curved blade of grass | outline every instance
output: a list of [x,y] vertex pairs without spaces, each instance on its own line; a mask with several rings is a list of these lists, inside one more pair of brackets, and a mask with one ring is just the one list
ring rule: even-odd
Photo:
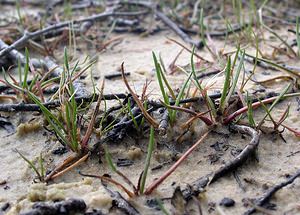
[[281,92],[279,96],[275,99],[277,100],[274,100],[270,107],[269,107],[267,112],[261,121],[258,125],[258,127],[260,127],[265,119],[269,114],[278,102],[282,99],[289,89],[291,85],[292,84],[288,84]]
[[[96,106],[94,110],[86,132],[83,138],[82,137],[81,145],[82,147],[86,147],[88,144],[88,142],[92,134],[96,118],[98,114],[100,107],[101,102],[103,97],[104,85],[104,81],[103,79],[102,84],[100,90],[100,91]],[[76,102],[74,98],[75,104]],[[106,107],[105,108],[106,110]]]
[[42,153],[40,153],[39,159],[40,173],[40,174],[42,177],[43,179],[45,176],[45,172],[44,163],[43,165],[44,160],[42,156]]
[[116,181],[111,178],[105,176],[101,176],[86,174],[79,172],[80,175],[87,177],[97,178],[101,180],[101,181],[105,181],[111,183],[116,186],[123,190],[130,198],[133,198],[135,195],[125,187],[123,185]]
[[175,94],[168,81],[165,75],[167,73],[163,61],[161,57],[161,55],[159,55],[159,59],[161,67],[162,68],[164,72],[163,73],[161,69],[161,73],[160,73],[166,86],[167,87],[170,94],[173,99],[177,98],[176,97]]
[[299,17],[297,17],[296,20],[296,39],[298,50],[298,57],[300,57],[300,41],[299,26]]
[[[189,82],[191,77],[193,74],[194,73],[190,73],[190,74],[186,80],[181,88],[179,93],[176,99],[174,106],[178,106],[180,102],[181,99],[183,98],[184,92]],[[170,115],[170,121],[173,122],[175,121],[176,115],[176,110],[173,110]]]
[[145,185],[147,177],[148,170],[150,165],[152,155],[154,148],[154,130],[153,126],[151,126],[150,131],[150,135],[148,147],[146,160],[144,170],[141,178],[140,189],[140,194],[143,194],[144,192]]
[[171,214],[167,211],[162,202],[160,199],[156,199],[156,201],[160,209],[164,215],[169,215]]
[[262,26],[268,31],[280,40],[287,48],[294,56],[298,56],[297,55],[293,49],[280,35],[276,33],[277,32],[271,29],[271,28],[267,26],[263,23],[262,22]]
[[132,112],[131,107],[131,103],[129,98],[128,101],[127,105],[129,114],[132,120],[137,131],[139,130],[139,127],[137,122]]
[[290,103],[284,112],[279,120],[278,120],[276,128],[280,127],[278,126],[280,125],[286,120],[289,115],[290,111]]
[[[245,51],[243,51],[238,67],[236,72],[234,78],[230,87],[229,93],[228,93],[226,98],[225,101],[225,105],[229,104],[228,103],[230,98],[234,92],[236,88],[237,83],[239,78],[240,73],[243,66],[244,62]],[[238,50],[237,55],[239,51],[240,50]]]
[[251,54],[245,53],[245,55],[255,59],[255,58],[259,61],[261,61],[271,65],[272,66],[277,68],[282,71],[286,72],[297,77],[298,78],[300,78],[300,73],[289,69],[279,64],[277,64],[269,60],[257,57],[252,56]]
[[136,103],[142,112],[144,116],[150,124],[157,128],[159,125],[156,121],[147,111],[144,107],[142,103],[139,99],[138,97],[131,88],[126,78],[124,71],[124,63],[122,63],[121,66],[121,71],[123,80],[127,88],[131,94]]
[[227,94],[228,91],[230,86],[231,72],[231,61],[230,57],[228,57],[227,64],[225,71],[225,80],[224,82],[222,94],[220,100],[220,105],[219,109],[222,113],[225,107],[225,101]]
[[161,68],[157,60],[156,56],[154,52],[152,52],[153,59],[154,61],[155,67],[157,78],[161,92],[165,103],[169,104],[169,100],[168,96],[165,91],[163,83],[162,73]]
[[138,194],[137,188],[135,186],[124,174],[117,169],[112,160],[112,158],[106,146],[104,146],[105,156],[105,158],[111,170],[116,173],[130,186],[131,186],[134,191],[135,194]]
[[253,113],[252,100],[250,96],[249,98],[248,91],[246,97],[248,109],[247,112],[248,120],[251,126],[251,127],[255,128],[256,126],[256,125],[253,115]]
[[[268,116],[272,122],[275,128],[277,125],[275,121],[272,116],[270,111],[264,103],[259,99],[257,100],[260,102],[261,106],[266,112],[266,116]],[[262,119],[258,125],[257,127],[260,128],[264,122],[264,119]]]
[[192,51],[191,60],[191,67],[193,75],[194,82],[196,86],[200,91],[205,99],[209,109],[210,109],[213,116],[216,117],[216,109],[214,104],[211,99],[207,94],[207,92],[204,92],[204,90],[198,80],[197,77],[195,70],[194,60],[195,50],[195,46],[194,46]]
[[57,117],[52,114],[39,100],[40,99],[37,99],[35,95],[34,95],[30,92],[28,92],[28,95],[33,102],[37,104],[40,108],[49,124],[51,125],[55,132],[63,142],[64,144],[69,145],[67,140],[66,137],[66,131],[64,127]]
[[[24,67],[24,72],[23,72],[24,74],[22,87],[23,89],[27,89],[28,85],[27,86],[27,81],[29,70],[29,53],[27,48],[25,48],[25,55],[26,61]],[[20,83],[22,83],[21,81]]]
[[110,168],[113,172],[117,172],[117,169],[114,164],[112,160],[112,158],[106,146],[104,146],[105,156],[105,158]]
[[38,177],[41,182],[43,178],[42,177],[42,176],[38,170],[33,163],[33,162],[28,159],[21,153],[16,149],[14,149],[20,156],[25,162],[26,160],[26,162],[34,171]]

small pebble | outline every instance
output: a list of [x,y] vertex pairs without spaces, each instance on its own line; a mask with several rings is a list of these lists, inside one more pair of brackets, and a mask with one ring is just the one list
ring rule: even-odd
[[235,205],[235,201],[232,199],[226,197],[222,199],[220,203],[221,206],[230,207],[234,206]]

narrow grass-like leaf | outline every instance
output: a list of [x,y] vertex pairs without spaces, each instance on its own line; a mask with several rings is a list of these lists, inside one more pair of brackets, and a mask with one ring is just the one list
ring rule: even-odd
[[232,96],[236,88],[237,83],[239,78],[240,72],[244,64],[244,62],[245,50],[242,54],[237,70],[235,74],[232,82],[230,88],[229,93],[228,93],[226,98],[225,101],[225,105],[227,105],[231,96]]
[[255,128],[256,126],[256,125],[253,114],[252,100],[249,96],[247,91],[247,97],[246,97],[248,109],[247,112],[248,120],[251,127]]
[[128,100],[128,104],[127,102],[128,110],[129,114],[132,120],[137,131],[139,130],[139,126],[135,118],[135,117],[132,112],[131,107],[131,103],[129,98]]
[[225,105],[225,101],[227,94],[228,91],[230,86],[231,72],[231,61],[230,57],[228,57],[227,64],[225,71],[225,80],[224,82],[222,94],[220,100],[220,105],[219,109],[222,113],[223,112]]
[[161,75],[166,86],[172,98],[174,99],[176,98],[175,94],[168,81],[165,75],[166,73],[166,69],[164,65],[163,61],[160,55],[159,54],[159,59],[161,67],[164,70],[162,71],[161,69]]
[[300,57],[300,41],[299,26],[299,17],[297,17],[296,20],[296,37],[298,52],[298,57]]
[[286,41],[286,40],[281,37],[277,32],[273,30],[269,27],[264,24],[261,25],[265,28],[265,29],[271,33],[281,41],[294,56],[298,56],[297,55],[293,49]]
[[[275,128],[277,125],[275,121],[272,116],[270,111],[264,103],[259,99],[257,100],[260,102],[261,106],[265,111],[266,112],[266,116],[268,116],[272,122]],[[260,128],[264,122],[265,119],[262,119],[258,125],[257,127]]]
[[269,114],[268,113],[272,111],[272,110],[278,102],[282,99],[289,89],[291,85],[292,84],[288,84],[281,92],[279,96],[276,98],[268,109],[268,111],[262,119],[258,126],[259,127],[260,127],[265,119]]
[[112,158],[106,146],[104,146],[105,156],[105,158],[110,168],[113,172],[117,172],[117,170],[112,160]]
[[161,68],[157,60],[156,56],[154,52],[152,52],[154,62],[155,66],[155,67],[157,78],[161,92],[165,103],[169,104],[169,100],[168,96],[165,91],[163,83],[162,73]]
[[209,96],[208,97],[206,90],[204,93],[204,90],[200,83],[199,82],[197,78],[196,71],[195,72],[194,58],[195,50],[195,46],[194,46],[192,51],[191,60],[191,67],[193,75],[193,79],[194,79],[193,83],[195,83],[196,87],[199,89],[202,94],[203,98],[205,98],[207,104],[209,109],[210,109],[213,116],[216,117],[216,109],[214,104]]
[[[177,106],[179,105],[181,99],[183,98],[184,92],[186,88],[187,87],[191,77],[193,74],[194,73],[190,73],[190,74],[186,80],[181,88],[179,93],[177,97],[174,105]],[[175,121],[176,115],[176,110],[173,110],[170,115],[170,121],[173,122]]]
[[39,100],[35,95],[30,92],[28,92],[28,95],[33,102],[37,104],[40,108],[49,124],[51,125],[55,132],[63,142],[66,145],[70,145],[66,138],[66,131],[64,127],[57,117],[52,114]]
[[[23,71],[24,75],[23,73],[24,76],[22,81],[23,81],[22,87],[23,89],[27,89],[28,85],[27,86],[27,81],[29,70],[29,53],[27,48],[25,48],[25,55],[26,61],[24,67],[24,73]],[[21,81],[20,83],[22,83]]]
[[[269,60],[257,57],[256,58],[259,61],[261,61],[271,65],[272,66],[278,68],[278,69],[288,73],[292,75],[298,77],[296,78],[300,78],[300,76],[299,72],[294,71],[287,68],[279,64],[277,64]],[[245,55],[251,57],[251,58],[255,58],[255,57],[250,54],[246,53],[245,54]]]
[[205,29],[203,15],[203,8],[201,8],[200,11],[199,23],[200,25],[200,34],[202,42],[206,45],[205,34]]
[[143,194],[144,192],[145,185],[147,177],[148,170],[150,165],[152,155],[154,148],[154,128],[155,127],[151,126],[150,131],[150,135],[148,147],[146,160],[144,170],[141,179],[140,190],[140,194]]
[[19,21],[19,22],[21,26],[22,30],[24,30],[24,24],[23,19],[21,13],[21,7],[20,0],[17,0],[16,3],[16,8]]
[[160,209],[164,215],[169,215],[171,214],[167,211],[162,202],[160,199],[155,199]]
[[36,167],[33,163],[33,162],[28,159],[21,153],[16,149],[15,150],[20,156],[25,162],[26,160],[26,162],[34,171],[38,177],[41,182],[43,179],[42,175],[40,173]]
[[44,160],[42,156],[42,153],[40,153],[39,159],[40,173],[40,174],[42,177],[43,179],[45,176],[45,172],[44,163],[43,165]]

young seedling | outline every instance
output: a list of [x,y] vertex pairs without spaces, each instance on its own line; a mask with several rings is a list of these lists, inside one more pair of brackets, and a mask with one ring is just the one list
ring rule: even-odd
[[39,167],[36,166],[33,162],[28,159],[20,152],[16,149],[14,151],[18,153],[23,160],[30,166],[37,176],[37,178],[38,178],[40,182],[44,182],[45,176],[45,170],[43,162],[44,162],[43,160],[42,153],[40,153],[40,155],[38,159],[38,163]]
[[[51,70],[46,73],[42,75],[41,75],[37,73],[35,75],[32,71],[33,77],[33,79],[29,81],[28,79],[30,67],[30,63],[29,52],[27,48],[25,48],[25,62],[23,70],[20,61],[18,61],[18,71],[19,81],[16,80],[9,72],[4,70],[4,68],[2,68],[3,72],[4,80],[0,80],[2,82],[6,85],[10,87],[15,91],[16,95],[22,99],[25,103],[27,103],[31,102],[31,101],[26,92],[28,91],[38,96],[44,102],[44,98],[43,91],[47,88],[53,85],[55,81],[59,80],[59,77],[48,78],[51,73],[54,70]],[[7,76],[9,76],[11,80],[12,81],[9,81]]]
[[142,173],[139,189],[141,195],[142,193],[143,195],[145,186],[146,183],[147,175],[151,160],[153,151],[154,149],[155,142],[154,141],[154,129],[152,126],[150,129],[150,135],[148,147],[146,160],[144,170]]

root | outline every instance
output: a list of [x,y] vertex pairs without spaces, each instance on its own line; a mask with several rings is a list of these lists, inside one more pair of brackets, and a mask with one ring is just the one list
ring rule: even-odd
[[252,138],[251,142],[247,145],[239,155],[229,162],[224,166],[214,172],[213,176],[210,181],[209,184],[213,183],[223,176],[231,172],[236,169],[240,166],[244,164],[247,159],[252,155],[254,154],[259,144],[259,142],[260,132],[257,131],[252,128],[246,126],[238,125],[231,125],[230,128],[241,133],[247,134],[252,137]]

